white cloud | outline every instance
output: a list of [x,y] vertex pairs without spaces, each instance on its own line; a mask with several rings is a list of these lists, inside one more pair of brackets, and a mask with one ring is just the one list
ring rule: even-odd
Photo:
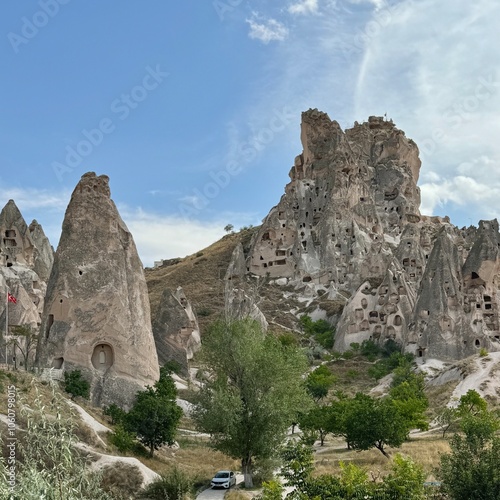
[[[391,8],[381,10],[358,36],[364,47],[364,57],[357,80],[355,114],[361,119],[370,114],[380,115],[386,112],[419,146],[422,160],[422,213],[440,208],[441,213],[459,212],[461,217],[471,217],[474,221],[495,216],[499,211],[498,195],[500,191],[500,123],[497,118],[497,111],[500,107],[500,78],[497,49],[500,41],[496,20],[500,14],[500,4],[494,0],[483,0],[472,3],[443,0],[437,3],[432,0],[424,0],[417,2],[402,2]],[[438,174],[439,181],[432,180],[426,172]],[[460,226],[465,222],[451,218],[452,222]]]
[[318,10],[318,0],[302,0],[293,4],[288,7],[288,12],[292,14],[303,14],[316,13]]
[[250,27],[249,36],[250,38],[259,40],[265,44],[267,44],[272,41],[284,41],[288,36],[288,30],[283,23],[271,18],[269,19],[262,19],[258,16],[255,13],[252,18],[246,20]]
[[153,266],[154,261],[177,257],[183,257],[194,253],[208,246],[218,240],[225,234],[224,227],[229,223],[233,224],[236,229],[244,225],[249,225],[249,220],[255,220],[251,214],[229,213],[220,214],[218,218],[210,221],[193,219],[187,219],[177,216],[147,212],[140,208],[133,208],[119,204],[118,209],[122,217],[133,236],[141,259],[145,266]]

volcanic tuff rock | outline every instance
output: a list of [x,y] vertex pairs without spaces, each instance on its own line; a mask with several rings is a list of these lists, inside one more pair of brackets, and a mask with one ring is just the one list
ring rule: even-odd
[[347,350],[351,343],[371,339],[382,342],[390,338],[402,342],[407,350],[419,356],[458,359],[474,353],[481,347],[491,350],[500,350],[497,291],[500,278],[499,235],[497,221],[481,221],[479,228],[458,229],[446,218],[423,216],[419,212],[420,193],[417,183],[421,164],[417,145],[391,122],[381,117],[370,117],[368,121],[343,131],[337,122],[317,110],[310,110],[302,114],[301,136],[303,151],[295,160],[285,192],[277,206],[273,208],[254,237],[246,264],[248,273],[273,279],[275,283],[295,287],[297,296],[309,293],[309,303],[316,304],[315,317],[327,316],[330,301],[346,303],[341,314],[330,314],[329,318],[337,327],[335,346],[336,350]]
[[[53,261],[53,250],[40,225],[35,220],[28,226],[13,200],[9,200],[0,214],[0,309],[1,313],[0,320],[2,332],[5,328],[5,308],[7,287],[16,299],[16,303],[9,303],[9,326],[28,325],[35,329],[40,325],[44,302],[47,281]],[[3,349],[0,355],[4,358]]]
[[126,407],[130,405],[137,391],[155,382],[159,376],[158,360],[151,328],[149,303],[143,269],[131,234],[119,214],[110,196],[108,177],[91,172],[82,176],[73,193],[64,218],[60,240],[49,281],[37,353],[37,361],[40,367],[62,368],[66,371],[80,369],[84,377],[91,381],[91,397],[95,404],[117,404]]
[[182,369],[184,375],[189,375],[188,362],[199,348],[201,344],[198,322],[190,303],[187,299],[181,287],[178,287],[175,293],[168,289],[164,290],[163,294],[152,325],[159,361],[162,365],[169,361],[173,360],[179,363]]

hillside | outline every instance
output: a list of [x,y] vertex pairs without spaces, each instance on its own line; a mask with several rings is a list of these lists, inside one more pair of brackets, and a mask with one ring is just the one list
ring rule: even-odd
[[247,249],[252,236],[258,228],[249,228],[236,233],[228,234],[210,246],[184,258],[165,260],[162,266],[154,268],[146,268],[145,272],[151,306],[151,314],[154,319],[158,311],[162,295],[165,289],[175,290],[178,286],[182,287],[196,314],[201,330],[224,310],[224,276],[229,265],[234,248],[239,242]]

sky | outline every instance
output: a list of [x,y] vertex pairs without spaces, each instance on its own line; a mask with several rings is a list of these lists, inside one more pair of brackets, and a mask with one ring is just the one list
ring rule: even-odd
[[13,198],[28,222],[36,218],[56,248],[71,192],[85,171],[109,175],[112,197],[133,235],[145,267],[158,260],[188,255],[221,238],[228,223],[238,228],[259,224],[281,197],[295,156],[301,153],[300,134],[301,111],[318,107],[345,128],[374,115],[386,115],[419,145],[422,162],[419,183],[422,194],[422,214],[447,216],[460,228],[500,214],[500,2],[496,0],[206,0],[122,0],[118,1],[86,0],[4,0],[0,11],[0,206]]

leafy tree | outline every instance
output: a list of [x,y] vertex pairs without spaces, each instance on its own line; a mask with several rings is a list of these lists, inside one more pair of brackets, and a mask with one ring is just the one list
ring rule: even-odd
[[392,387],[389,394],[400,415],[404,418],[409,428],[417,428],[421,430],[428,430],[428,422],[425,413],[428,407],[428,399],[424,391],[424,375],[411,372],[398,378],[396,371],[401,370],[406,370],[406,368],[401,367],[396,369]]
[[455,433],[450,442],[451,453],[441,456],[439,475],[443,481],[443,490],[454,500],[470,499],[485,500],[498,500],[500,496],[500,437],[494,434],[498,426],[498,420],[489,412],[485,410],[475,415],[468,414],[462,424],[464,435]]
[[153,387],[148,387],[143,391],[138,392],[133,406],[127,415],[125,421],[127,431],[135,433],[140,441],[149,448],[150,456],[153,456],[155,450],[164,444],[172,445],[175,440],[175,433],[183,411],[176,403],[177,389],[168,369],[163,366],[160,370],[160,377]]
[[38,342],[38,332],[29,325],[20,325],[14,327],[13,330],[14,337],[11,342],[15,350],[14,352],[20,352],[22,357],[25,370],[28,371],[29,364],[36,350]]
[[232,457],[241,459],[246,488],[252,486],[253,464],[256,459],[265,459],[272,456],[285,437],[286,431],[299,412],[311,404],[300,375],[306,370],[306,359],[296,348],[284,346],[274,336],[265,334],[257,322],[247,319],[233,322],[218,321],[209,327],[199,354],[201,362],[212,375],[197,395],[192,415],[199,429],[210,434],[212,446]]
[[335,376],[331,372],[325,365],[321,365],[308,375],[306,379],[306,388],[313,398],[317,401],[327,396],[329,390],[335,382]]
[[450,429],[459,419],[459,414],[456,408],[444,407],[438,414],[436,420],[443,432],[442,436],[444,440],[446,434]]
[[310,430],[315,431],[319,434],[321,446],[323,446],[325,437],[329,433],[331,413],[331,406],[321,406],[317,405],[308,412],[299,416],[299,425],[302,430]]
[[113,404],[103,408],[103,413],[111,418],[111,424],[114,425],[124,422],[126,418],[127,412],[113,403]]
[[458,412],[462,415],[468,414],[475,415],[483,412],[487,410],[487,403],[480,395],[476,390],[470,389],[466,394],[461,396],[458,406]]
[[80,370],[74,370],[70,372],[64,372],[64,389],[69,395],[70,393],[72,399],[79,396],[88,399],[90,394],[90,383],[84,379]]
[[280,454],[283,464],[280,475],[284,478],[287,486],[294,487],[300,491],[303,490],[304,486],[309,479],[314,468],[313,452],[312,448],[301,443],[296,443],[289,441],[282,449]]
[[348,404],[346,419],[346,437],[352,448],[360,450],[366,450],[375,447],[385,456],[390,458],[384,448],[388,446],[399,447],[407,439],[410,428],[407,421],[398,409],[393,400],[389,398],[376,399],[359,392]]
[[387,499],[398,498],[408,500],[420,500],[426,498],[426,495],[424,483],[426,476],[421,466],[410,459],[397,454],[393,459],[392,468],[392,472],[384,478],[384,488]]
[[224,231],[227,233],[233,232],[234,228],[235,227],[231,224],[227,224],[224,228]]

